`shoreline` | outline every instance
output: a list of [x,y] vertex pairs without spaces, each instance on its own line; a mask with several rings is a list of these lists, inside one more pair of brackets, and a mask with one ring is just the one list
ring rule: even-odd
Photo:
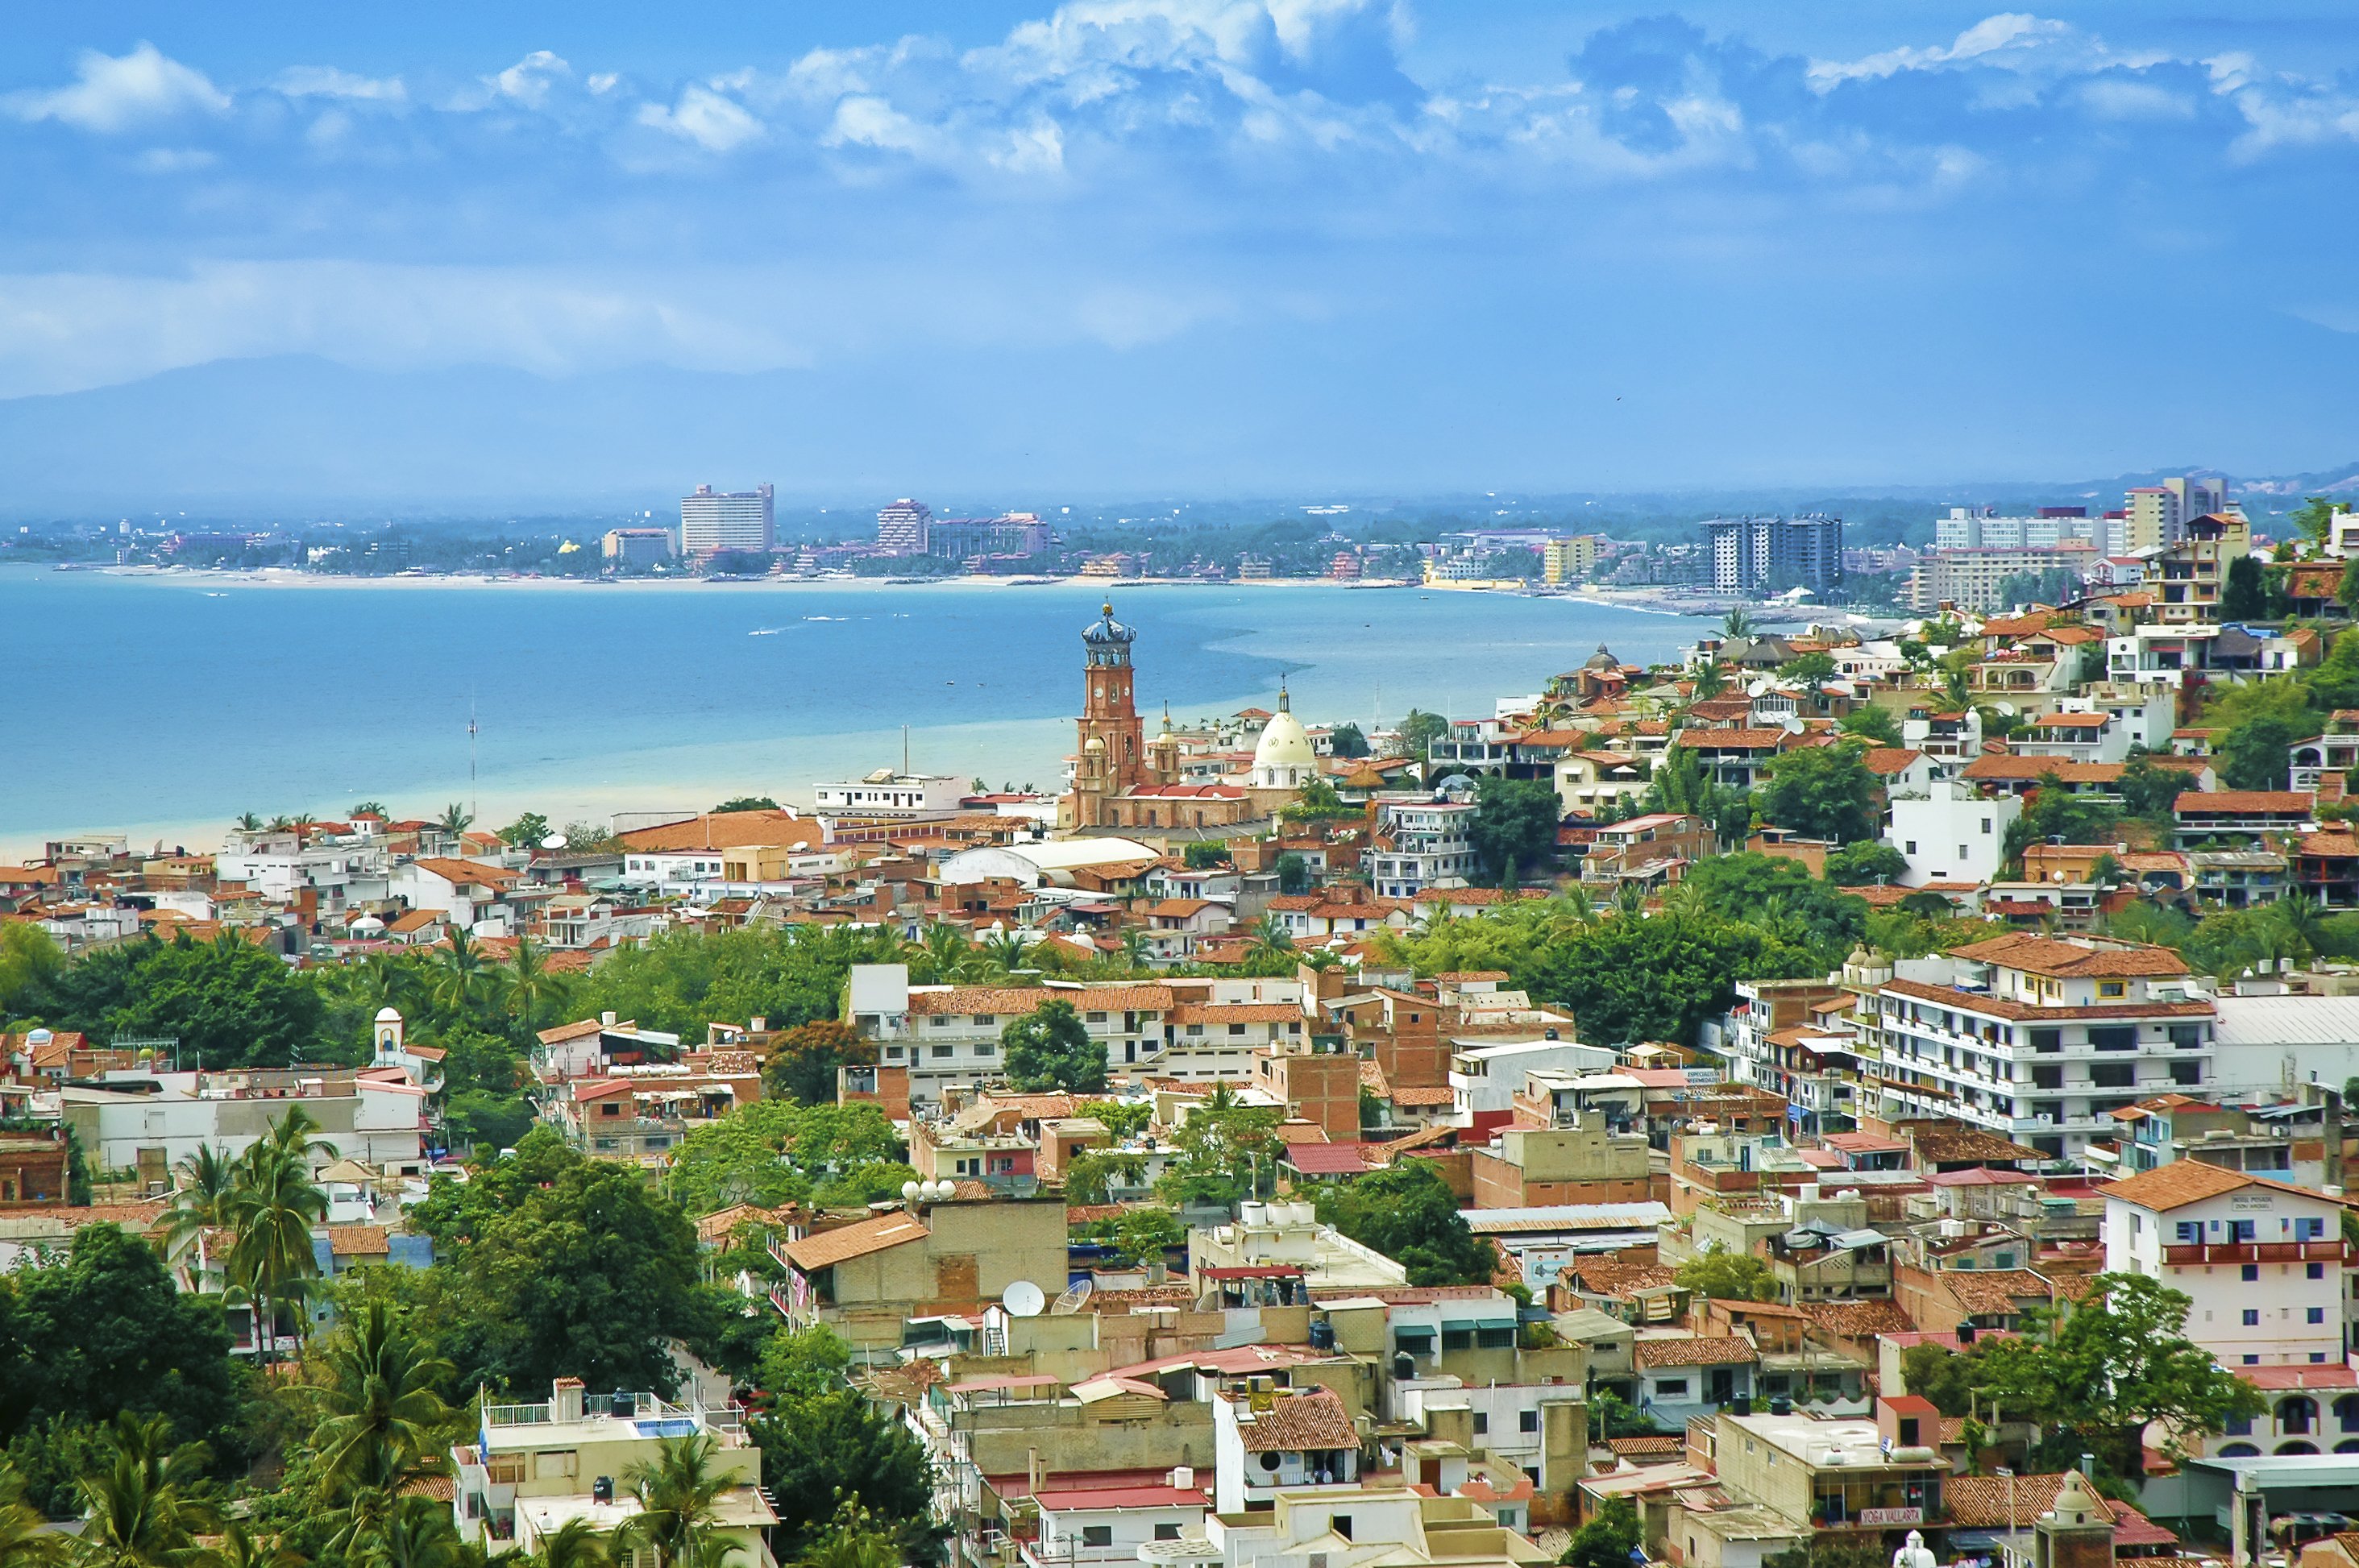
[[1846,616],[1861,613],[1842,607],[1797,605],[1733,597],[1686,600],[1653,588],[1615,588],[1582,584],[1553,591],[1386,579],[1278,578],[1229,579],[964,574],[937,578],[832,577],[675,577],[587,578],[461,573],[374,576],[305,571],[285,568],[245,568],[26,563],[25,572],[64,571],[136,582],[208,584],[247,589],[560,589],[833,591],[873,589],[938,589],[967,591],[1091,588],[1109,594],[1125,588],[1276,589],[1506,595],[1509,597],[1603,606],[1650,614],[1711,620],[1742,607],[1762,622],[1806,622],[1813,612]]

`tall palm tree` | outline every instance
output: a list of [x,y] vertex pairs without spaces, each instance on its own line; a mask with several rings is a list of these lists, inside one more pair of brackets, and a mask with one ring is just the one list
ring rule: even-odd
[[437,822],[443,831],[454,837],[463,833],[475,818],[461,803],[451,803],[445,806]]
[[487,983],[490,966],[468,933],[454,928],[446,942],[436,946],[431,954],[436,971],[431,985],[432,1000],[450,1011],[462,1012],[471,1007]]
[[2323,933],[2322,917],[2318,901],[2307,892],[2296,892],[2280,900],[2274,907],[2274,916],[2296,958],[2304,961],[2315,957]]
[[624,1471],[624,1483],[638,1501],[639,1509],[616,1530],[617,1547],[647,1548],[654,1552],[657,1568],[694,1568],[709,1560],[703,1555],[713,1537],[717,1499],[736,1483],[715,1468],[716,1439],[700,1432],[681,1438],[661,1440],[656,1458],[633,1464]]
[[537,946],[527,939],[519,938],[512,961],[500,975],[504,998],[509,1011],[530,1031],[539,1028],[539,1022],[552,1005],[561,1007],[571,988],[568,977],[548,967],[546,947]]
[[230,1223],[229,1205],[237,1183],[238,1165],[224,1147],[203,1143],[174,1166],[178,1181],[165,1216],[167,1256],[179,1258],[204,1230],[226,1228]]
[[329,1343],[323,1358],[326,1378],[318,1396],[321,1417],[311,1436],[323,1505],[343,1509],[354,1534],[365,1534],[387,1521],[405,1486],[431,1468],[456,1417],[437,1390],[455,1374],[450,1363],[433,1357],[390,1302],[372,1298]]
[[260,830],[264,826],[264,820],[258,814],[249,811],[240,815],[235,824],[240,829],[249,832]]
[[1755,634],[1756,625],[1748,611],[1741,607],[1734,607],[1725,613],[1723,625],[1724,638],[1729,641],[1749,639]]
[[304,1560],[296,1552],[285,1546],[279,1537],[255,1537],[239,1519],[224,1519],[221,1541],[212,1554],[207,1568],[303,1568]]
[[[266,1363],[275,1358],[275,1314],[278,1306],[303,1299],[308,1281],[319,1272],[310,1228],[326,1221],[328,1200],[313,1178],[310,1155],[315,1149],[332,1153],[334,1148],[309,1136],[318,1126],[297,1106],[244,1155],[228,1206],[233,1239],[228,1260],[232,1286],[254,1303],[259,1353]],[[299,1345],[304,1339],[308,1324],[299,1309],[294,1316]]]
[[0,1568],[48,1568],[60,1560],[66,1537],[49,1529],[41,1510],[26,1501],[26,1480],[11,1461],[0,1457]]
[[382,817],[389,815],[386,806],[383,803],[374,800],[365,800],[356,804],[350,808],[348,816],[353,817],[371,816]]
[[1708,700],[1718,696],[1726,687],[1726,671],[1717,659],[1708,659],[1697,667],[1694,677],[1693,694],[1696,700]]
[[1125,928],[1118,935],[1119,948],[1123,962],[1128,970],[1135,971],[1147,968],[1147,955],[1150,939],[1149,935],[1144,928],[1133,926]]
[[199,1477],[208,1454],[202,1444],[172,1445],[168,1419],[158,1414],[142,1418],[126,1411],[119,1413],[108,1435],[108,1454],[99,1468],[82,1476],[77,1484],[87,1511],[79,1556],[88,1568],[195,1568],[207,1555],[193,1538],[216,1521],[212,1510],[188,1494],[188,1487]]

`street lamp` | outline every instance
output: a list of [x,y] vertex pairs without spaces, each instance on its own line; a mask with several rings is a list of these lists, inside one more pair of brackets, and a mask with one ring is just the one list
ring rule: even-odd
[[2017,1536],[2016,1473],[2011,1467],[1998,1467],[1995,1474],[2006,1482],[2007,1509],[2007,1536],[2004,1550],[2006,1559],[2006,1568],[2020,1568]]

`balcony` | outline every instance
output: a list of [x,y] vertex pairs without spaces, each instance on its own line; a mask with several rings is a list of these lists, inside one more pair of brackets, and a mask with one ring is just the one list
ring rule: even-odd
[[2308,1241],[2166,1245],[2162,1250],[2163,1262],[2174,1265],[2194,1265],[2322,1261],[2346,1266],[2357,1260],[2350,1245],[2339,1239],[2321,1239]]

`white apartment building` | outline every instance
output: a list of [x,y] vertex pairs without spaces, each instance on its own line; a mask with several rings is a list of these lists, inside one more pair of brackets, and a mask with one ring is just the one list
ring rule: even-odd
[[971,782],[947,775],[895,773],[891,770],[879,770],[855,781],[814,784],[814,797],[818,812],[832,815],[919,819],[958,815]]
[[214,857],[217,882],[241,884],[276,903],[294,902],[304,890],[315,892],[321,913],[332,913],[354,904],[375,904],[388,897],[389,856],[382,847],[355,839],[339,843],[304,843],[298,833],[232,834],[225,837],[223,849]]
[[1452,1052],[1449,1072],[1455,1118],[1460,1124],[1472,1126],[1473,1117],[1484,1112],[1503,1115],[1512,1111],[1516,1096],[1525,1089],[1527,1074],[1545,1069],[1572,1075],[1610,1072],[1615,1064],[1615,1053],[1611,1048],[1544,1036],[1538,1039],[1464,1045]]
[[2146,1097],[2212,1084],[2214,1008],[2211,999],[2190,985],[2185,962],[2169,949],[2078,936],[2058,939],[2012,934],[1960,947],[1945,957],[1901,961],[1876,991],[1873,1011],[1859,1014],[1864,1098],[1880,1098],[1882,1118],[1951,1117],[2011,1138],[2077,1167],[2089,1139],[2116,1130],[2109,1113]]
[[681,501],[681,554],[693,557],[724,550],[769,551],[775,541],[773,486],[766,482],[750,492],[717,492],[707,483]]
[[63,1119],[71,1124],[94,1166],[107,1170],[136,1169],[144,1184],[165,1180],[179,1162],[207,1144],[239,1157],[299,1104],[321,1127],[319,1134],[334,1151],[312,1157],[315,1171],[342,1159],[357,1161],[392,1175],[420,1174],[425,1167],[422,1145],[428,1092],[399,1065],[359,1069],[337,1067],[257,1068],[214,1072],[115,1071],[96,1084],[65,1085],[59,1090]]
[[880,1065],[907,1068],[912,1107],[938,1106],[947,1087],[979,1087],[1005,1076],[1001,1033],[1006,1025],[1059,999],[1074,1007],[1087,1033],[1106,1047],[1110,1075],[1252,1083],[1257,1054],[1274,1044],[1299,1042],[1310,1029],[1300,981],[1288,978],[1210,978],[1159,984],[1050,982],[1042,986],[911,986],[905,965],[862,965],[852,968],[848,1016],[860,1033],[877,1042]]
[[2008,828],[2022,815],[2022,801],[2011,796],[1982,798],[1969,785],[1951,779],[1933,782],[1923,798],[1901,797],[1891,799],[1888,840],[1909,862],[1900,880],[1904,886],[1919,887],[1933,881],[1987,882],[1996,877],[2004,859],[2004,844]]
[[582,1520],[602,1538],[641,1510],[625,1478],[634,1466],[656,1462],[664,1439],[702,1434],[715,1439],[709,1464],[725,1486],[712,1504],[712,1524],[738,1568],[777,1568],[766,1537],[777,1517],[760,1487],[760,1451],[748,1439],[734,1411],[678,1406],[648,1393],[587,1394],[580,1379],[557,1379],[547,1403],[485,1404],[473,1440],[452,1448],[454,1522],[462,1541],[494,1552],[536,1552],[568,1522]]
[[1478,866],[1470,834],[1476,808],[1473,803],[1421,798],[1408,801],[1386,800],[1380,802],[1376,841],[1369,849],[1364,863],[1375,892],[1379,897],[1409,898],[1430,887],[1466,885]]
[[2101,761],[2124,761],[2130,748],[2141,747],[2153,752],[2168,752],[2176,720],[2176,707],[2168,693],[2147,687],[2120,686],[2102,682],[2090,684],[2080,695],[2059,699],[2058,711],[2068,713],[2102,713],[2110,720],[2112,730],[2119,738],[2120,754],[2096,758]]
[[2352,1250],[2342,1238],[2340,1198],[2184,1158],[2105,1187],[2104,1240],[2106,1271],[2141,1273],[2192,1299],[2185,1333],[2225,1368],[2342,1363],[2351,1342],[2349,1321],[2358,1308],[2347,1281]]
[[2194,518],[2224,511],[2228,504],[2225,480],[2182,477],[2165,480],[2161,485],[2132,488],[2125,492],[2123,524],[2125,549],[2136,550],[2177,544],[2184,535],[2186,524]]

